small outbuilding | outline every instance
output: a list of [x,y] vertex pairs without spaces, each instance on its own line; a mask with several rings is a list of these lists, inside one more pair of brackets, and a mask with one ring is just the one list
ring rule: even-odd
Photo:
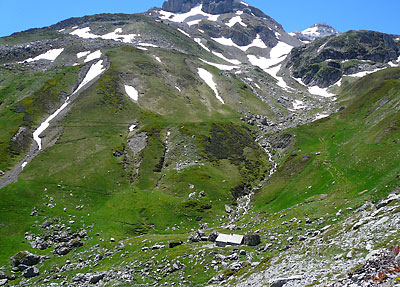
[[234,246],[241,245],[243,241],[244,236],[243,235],[231,234],[230,235],[226,234],[219,234],[217,238],[216,239],[216,245],[220,247],[224,247],[230,245],[230,246]]

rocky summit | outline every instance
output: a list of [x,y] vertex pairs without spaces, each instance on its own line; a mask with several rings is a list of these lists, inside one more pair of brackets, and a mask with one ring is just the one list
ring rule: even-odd
[[322,22],[313,25],[306,29],[302,31],[295,31],[290,34],[294,36],[304,42],[309,42],[319,38],[323,38],[329,36],[338,35],[341,33],[338,31],[333,27],[324,22]]
[[162,8],[163,10],[175,13],[184,13],[188,12],[193,8],[198,5],[202,5],[202,11],[210,14],[215,15],[235,12],[242,9],[246,13],[253,14],[259,17],[265,17],[266,15],[260,10],[242,1],[238,0],[168,0],[163,3]]
[[0,40],[0,286],[285,286],[349,286],[400,286],[400,152],[400,36],[371,31],[338,31],[325,24],[317,24],[302,32],[287,33],[279,22],[243,1],[215,0],[168,0],[160,7],[138,14],[101,14],[67,19],[51,26],[21,31]]

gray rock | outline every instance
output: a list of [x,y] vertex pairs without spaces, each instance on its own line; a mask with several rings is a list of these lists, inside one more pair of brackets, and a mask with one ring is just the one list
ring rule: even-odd
[[173,242],[169,242],[168,244],[168,248],[173,248],[175,247],[183,244],[183,241],[177,241]]
[[28,266],[32,266],[38,264],[40,261],[41,257],[39,256],[26,251],[22,252],[20,252],[13,256],[12,259],[14,266],[24,265]]
[[249,234],[244,236],[243,241],[244,244],[250,246],[256,246],[260,244],[261,242],[260,236],[258,235],[251,235]]
[[7,284],[8,280],[9,279],[0,279],[0,286],[5,286]]
[[203,231],[199,230],[195,232],[190,235],[188,239],[188,243],[189,242],[195,243],[193,242],[198,242],[202,241],[202,237],[206,236],[205,235],[205,233]]
[[61,255],[62,256],[68,254],[70,252],[70,248],[66,246],[59,246],[61,247],[57,247],[55,248],[55,252],[57,255]]
[[105,274],[95,274],[97,275],[92,275],[89,280],[89,283],[92,284],[96,284],[105,277]]
[[32,266],[28,268],[22,273],[22,276],[26,278],[30,278],[35,277],[39,275],[39,270],[36,266]]
[[293,277],[284,278],[280,278],[275,280],[270,286],[271,287],[281,287],[288,283],[288,282],[298,280],[300,280],[304,277],[300,276],[291,276]]
[[218,231],[214,231],[210,233],[208,237],[208,241],[213,242],[215,242],[217,237],[218,237],[219,233]]

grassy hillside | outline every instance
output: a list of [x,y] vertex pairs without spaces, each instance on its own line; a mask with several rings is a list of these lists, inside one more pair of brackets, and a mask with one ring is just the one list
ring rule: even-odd
[[[47,219],[56,218],[68,225],[72,231],[91,226],[90,239],[85,245],[85,250],[99,243],[96,233],[100,233],[102,238],[120,240],[153,233],[158,240],[186,238],[188,232],[205,222],[212,226],[218,226],[225,213],[225,204],[231,204],[240,193],[246,193],[245,186],[255,186],[268,173],[270,166],[267,155],[255,141],[254,131],[241,123],[239,113],[217,101],[211,90],[189,68],[200,64],[177,53],[159,53],[162,63],[134,48],[124,47],[107,52],[111,66],[98,82],[79,96],[64,120],[50,127],[50,132],[58,134],[57,142],[39,154],[20,174],[18,183],[7,186],[1,190],[3,200],[0,204],[0,246],[0,265],[7,264],[11,256],[22,250],[30,250],[36,253],[47,254],[52,248],[42,251],[32,249],[24,239],[25,232],[45,234],[39,225]],[[128,141],[141,134],[147,135],[145,148],[136,154],[128,147]],[[138,103],[131,101],[124,92],[124,84],[135,85],[140,93]],[[259,102],[252,94],[240,91],[239,81],[229,84],[237,91],[237,96],[250,98],[249,105],[259,106]],[[183,95],[171,87],[175,84],[181,87]],[[231,96],[221,90],[221,95],[229,101]],[[133,124],[139,125],[133,132],[127,129]],[[218,71],[210,69],[219,79]],[[29,216],[33,210],[37,210],[34,216]],[[195,197],[189,198],[190,193],[196,193]],[[122,156],[114,156],[118,150]],[[206,276],[195,280],[207,280]],[[61,261],[55,257],[53,263]],[[107,247],[108,241],[101,244]],[[184,74],[187,78],[178,77]]]
[[[284,131],[295,135],[294,140],[277,173],[271,178],[269,183],[255,197],[255,208],[260,211],[276,212],[302,203],[322,195],[326,195],[323,212],[329,212],[329,206],[336,205],[330,212],[341,208],[350,206],[365,200],[376,200],[386,195],[400,184],[399,152],[399,125],[400,115],[397,108],[400,102],[400,68],[391,68],[367,76],[348,86],[342,88],[342,110],[328,118],[288,131]],[[306,210],[309,215],[313,215],[314,210]]]

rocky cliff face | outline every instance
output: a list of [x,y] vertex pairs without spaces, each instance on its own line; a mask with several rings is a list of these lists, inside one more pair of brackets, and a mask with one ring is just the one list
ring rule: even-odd
[[185,13],[189,11],[197,5],[202,4],[202,11],[209,14],[215,15],[235,12],[237,10],[242,10],[246,13],[253,14],[259,17],[266,17],[266,15],[260,10],[245,3],[241,1],[235,0],[169,0],[164,2],[162,9],[169,12],[178,13]]
[[400,49],[396,43],[393,36],[377,32],[369,31],[350,31],[336,37],[330,37],[322,39],[318,39],[308,45],[294,48],[288,58],[286,67],[292,71],[292,75],[296,78],[300,78],[306,85],[317,85],[321,87],[327,87],[335,83],[344,75],[351,75],[363,71],[370,71],[390,66],[397,60],[400,53]]

